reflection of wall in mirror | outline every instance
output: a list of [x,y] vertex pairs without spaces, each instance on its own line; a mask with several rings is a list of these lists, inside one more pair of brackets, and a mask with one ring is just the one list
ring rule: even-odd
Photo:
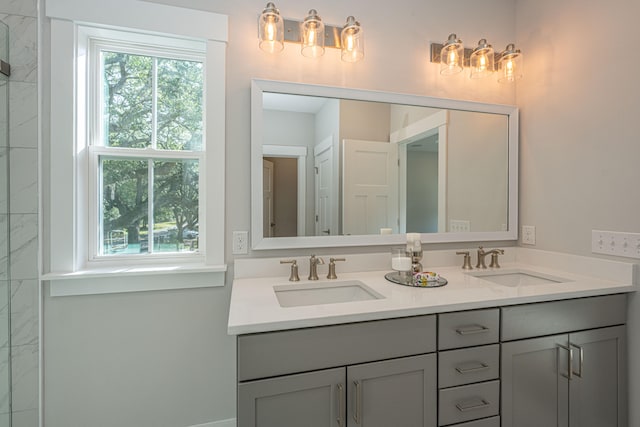
[[447,224],[453,219],[470,221],[471,231],[500,231],[507,222],[508,162],[508,117],[503,115],[451,110],[448,132],[448,157]]

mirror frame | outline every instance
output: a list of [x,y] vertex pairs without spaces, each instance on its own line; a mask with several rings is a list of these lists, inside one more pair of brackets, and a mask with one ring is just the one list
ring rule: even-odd
[[422,243],[433,243],[518,240],[518,109],[514,106],[438,98],[416,95],[316,85],[257,79],[253,79],[251,86],[251,241],[253,250],[266,250],[300,248],[362,246],[405,244],[405,234],[381,235],[315,236],[278,237],[264,238],[262,229],[263,217],[262,176],[263,138],[263,93],[268,92],[387,103],[501,114],[508,116],[508,210],[507,215],[508,231],[472,232],[421,233]]

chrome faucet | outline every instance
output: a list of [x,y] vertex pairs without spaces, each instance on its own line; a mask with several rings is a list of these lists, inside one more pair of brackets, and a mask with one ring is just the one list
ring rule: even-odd
[[499,268],[498,259],[498,254],[503,255],[505,250],[499,249],[494,249],[489,251],[485,251],[481,245],[477,252],[477,256],[478,260],[477,263],[476,268],[486,269],[487,267],[485,263],[485,257],[490,254],[492,255],[492,259],[489,267],[495,268]]
[[309,275],[308,280],[317,280],[319,279],[317,273],[317,266],[318,264],[322,265],[326,262],[320,257],[316,257],[315,255],[311,255],[310,260],[310,264]]

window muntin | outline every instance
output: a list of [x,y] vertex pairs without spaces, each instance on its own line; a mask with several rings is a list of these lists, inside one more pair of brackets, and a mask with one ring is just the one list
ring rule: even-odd
[[94,90],[96,107],[90,149],[96,182],[94,200],[97,207],[90,223],[95,225],[93,248],[94,259],[118,256],[141,257],[156,254],[172,256],[198,254],[203,246],[199,234],[202,205],[200,195],[200,178],[204,164],[203,127],[204,60],[196,55],[177,52],[172,56],[146,46],[121,45],[95,42],[94,66],[98,73]]

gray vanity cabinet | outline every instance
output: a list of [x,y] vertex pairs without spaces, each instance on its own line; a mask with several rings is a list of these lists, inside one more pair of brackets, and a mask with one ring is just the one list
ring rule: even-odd
[[238,336],[238,427],[435,427],[437,418],[437,398],[436,315],[412,317],[244,335]]
[[242,409],[238,417],[238,427],[325,427],[344,426],[344,388],[345,372],[344,368],[338,368],[242,383],[238,385],[238,406]]
[[436,397],[437,377],[436,354],[429,354],[317,371],[241,383],[238,387],[238,406],[243,408],[238,417],[238,427],[344,427],[435,427],[437,410]]
[[[622,295],[611,296],[504,308],[503,312],[503,334],[506,329],[510,335],[505,339],[522,339],[501,343],[502,415],[502,427],[532,427],[547,426],[570,427],[627,427],[626,404],[626,330],[625,326],[626,300]],[[561,332],[565,333],[548,336],[523,339],[526,335],[543,332],[551,333]],[[521,329],[513,327],[518,321],[527,327]],[[568,326],[580,331],[567,331]],[[510,328],[504,326],[513,320]],[[568,321],[562,322],[563,315]]]
[[348,400],[347,407],[347,427],[436,427],[437,406],[436,390],[437,386],[437,360],[435,354],[430,354],[357,365],[347,367]]

